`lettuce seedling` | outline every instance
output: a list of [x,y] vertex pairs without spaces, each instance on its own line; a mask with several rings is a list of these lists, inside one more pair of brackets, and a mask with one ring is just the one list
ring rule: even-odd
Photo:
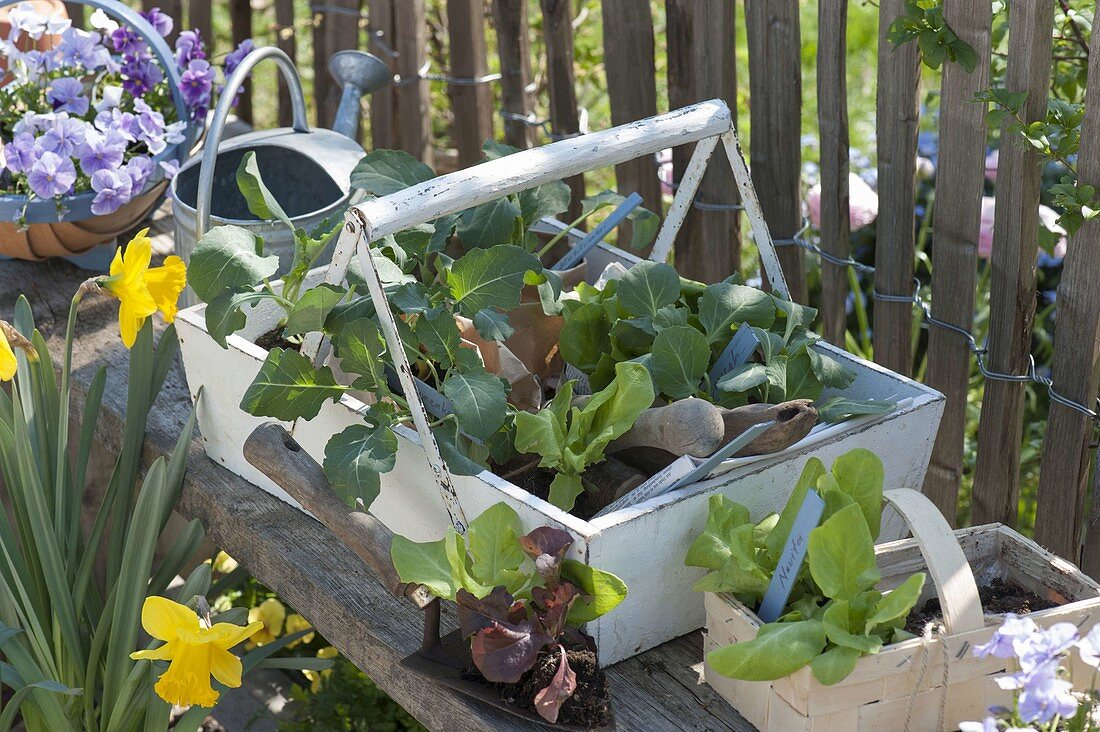
[[710,570],[695,586],[696,591],[729,592],[749,607],[757,608],[767,589],[798,512],[810,488],[815,488],[827,504],[821,524],[809,533],[806,563],[800,568],[784,613],[776,622],[764,624],[754,639],[711,651],[707,661],[718,673],[741,680],[760,681],[782,678],[809,664],[816,679],[826,685],[837,683],[851,673],[861,655],[877,653],[883,645],[909,636],[901,628],[924,587],[925,575],[917,572],[888,594],[874,589],[880,577],[875,561],[874,544],[881,524],[883,469],[880,458],[866,449],[855,449],[837,458],[829,472],[818,458],[809,459],[783,512],[752,524],[748,509],[720,495],[711,496],[707,524],[688,552],[685,564]]
[[574,540],[566,530],[542,526],[523,536],[517,513],[504,503],[497,503],[471,521],[466,539],[451,528],[442,540],[420,544],[396,535],[391,546],[391,556],[402,582],[424,584],[437,597],[456,601],[462,636],[470,640],[472,660],[488,682],[515,683],[534,666],[543,650],[559,654],[558,668],[552,682],[535,697],[536,711],[553,724],[556,720],[562,704],[576,691],[575,674],[569,666],[565,647],[586,642],[578,627],[610,611],[626,597],[626,586],[619,577],[564,557]]
[[572,406],[574,381],[564,383],[551,402],[537,413],[518,412],[515,416],[515,448],[522,453],[533,453],[541,455],[539,465],[556,471],[549,493],[549,502],[566,511],[570,510],[583,490],[582,474],[587,467],[605,459],[604,450],[611,441],[626,433],[634,424],[643,411],[653,405],[654,390],[648,370],[641,364],[629,362],[615,364],[615,377],[605,388],[593,395],[581,406]]

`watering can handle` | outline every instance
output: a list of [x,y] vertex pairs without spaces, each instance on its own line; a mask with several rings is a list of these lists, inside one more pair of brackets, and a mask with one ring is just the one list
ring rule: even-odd
[[227,119],[238,91],[258,63],[268,58],[273,58],[289,88],[292,105],[293,129],[298,132],[309,132],[304,95],[298,73],[291,59],[280,48],[265,46],[254,50],[246,56],[227,81],[218,101],[203,149],[196,200],[196,239],[200,239],[209,227],[213,182],[217,153]]

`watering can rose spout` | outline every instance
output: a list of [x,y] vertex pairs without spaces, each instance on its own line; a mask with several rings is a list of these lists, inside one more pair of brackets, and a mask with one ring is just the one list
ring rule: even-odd
[[328,65],[330,73],[342,89],[341,99],[333,124],[333,130],[355,140],[356,136],[359,118],[359,101],[362,96],[373,92],[391,83],[393,79],[393,75],[386,63],[372,54],[357,50],[338,51],[330,57]]

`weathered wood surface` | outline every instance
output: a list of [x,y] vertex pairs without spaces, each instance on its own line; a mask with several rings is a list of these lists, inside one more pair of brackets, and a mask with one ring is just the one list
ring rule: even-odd
[[[573,28],[573,0],[541,0],[545,41],[551,128],[555,136],[566,138],[580,134],[580,125],[575,82]],[[584,175],[577,175],[565,179],[571,190],[571,196],[568,219],[575,220],[581,213],[581,202],[585,196]]]
[[[252,38],[252,13],[250,0],[229,0],[229,11],[231,23],[231,36],[234,49],[246,39]],[[252,123],[252,80],[244,84],[236,108],[236,114],[239,118],[247,123]],[[213,43],[212,37],[208,42]],[[319,64],[318,68],[322,68]]]
[[[1100,255],[1100,221],[1094,219],[1084,223],[1069,243],[1058,291],[1058,320],[1052,376],[1055,388],[1062,395],[1081,404],[1095,405],[1100,376]],[[1091,447],[1095,424],[1085,414],[1051,401],[1043,451],[1037,505],[1035,540],[1050,550],[1073,561],[1078,561],[1085,514]],[[1086,94],[1078,168],[1078,185],[1100,186],[1100,86],[1095,83]],[[1090,43],[1089,70],[1094,80],[1100,79],[1100,34],[1094,34]],[[1093,554],[1100,543],[1096,537],[1092,537]],[[1089,563],[1095,566],[1100,560],[1092,556]]]
[[430,91],[428,81],[424,79],[414,80],[420,73],[428,59],[427,38],[427,20],[424,0],[399,0],[393,3],[394,49],[397,54],[397,74],[402,78],[395,92],[395,123],[397,127],[397,146],[430,166],[434,164],[434,151],[431,138],[431,124]]
[[[736,3],[732,0],[669,0],[666,4],[669,108],[675,109],[707,99],[718,98],[727,100],[731,107],[732,120],[736,123]],[[674,255],[676,267],[685,276],[708,282],[719,281],[741,269],[739,197],[729,166],[719,163],[707,168],[696,195],[696,204],[688,210]],[[695,149],[695,145],[677,145],[673,150],[674,181],[680,184]]]
[[[328,71],[328,61],[332,54],[340,50],[357,48],[359,33],[358,16],[360,8],[359,0],[328,0],[326,4],[334,9],[319,11],[320,23],[314,27],[313,42],[314,97],[316,105],[318,126],[331,128],[339,103],[342,90]],[[249,0],[243,0],[247,6]]]
[[[802,224],[800,185],[801,169],[801,50],[798,0],[746,0],[746,19],[749,54],[751,125],[750,157],[753,182],[758,191],[765,218],[775,240],[792,239]],[[806,304],[808,298],[803,250],[796,245],[778,246],[779,259],[794,301]]]
[[[396,73],[393,13],[391,0],[367,0],[368,24],[368,50],[390,66],[390,72]],[[393,85],[386,85],[370,95],[371,146],[376,149],[391,149],[396,147],[395,95],[395,91]]]
[[[820,2],[818,8],[817,97],[820,138],[820,190],[819,219],[820,245],[827,252],[841,258],[847,258],[850,252],[849,177],[849,142],[846,73],[847,0]],[[847,321],[848,268],[822,261],[822,274],[820,310],[825,338],[836,346],[844,347]]]
[[[447,0],[448,33],[450,44],[450,75],[461,78],[479,78],[485,76],[488,70],[485,34],[485,5],[483,0]],[[460,167],[475,165],[481,158],[481,148],[485,141],[493,137],[492,89],[487,83],[475,84],[451,84],[448,90],[454,115],[453,136],[458,150]]]
[[[296,37],[294,26],[294,0],[274,0],[276,47],[285,52],[293,61],[297,59]],[[290,92],[282,73],[277,73],[278,95],[278,124],[282,127],[289,127],[292,123],[292,112]]]
[[[348,548],[318,522],[249,484],[208,460],[197,437],[191,448],[189,472],[179,508],[186,517],[202,519],[209,537],[308,619],[333,644],[430,730],[478,729],[525,730],[537,728],[403,671],[398,662],[418,648],[421,632],[420,614],[411,603],[393,598]],[[701,681],[702,641],[699,633],[692,633],[607,669],[620,730],[750,730],[754,729]],[[109,448],[120,440],[127,358],[117,336],[117,302],[105,298],[87,298],[81,307],[74,358],[76,390],[80,392],[100,364],[109,364],[110,372],[104,402],[104,431],[99,440]],[[9,319],[18,293],[27,294],[38,323],[55,355],[60,353],[69,296],[88,275],[63,262],[29,263],[0,261],[0,318]],[[191,405],[181,367],[177,363],[150,418],[146,455],[147,462],[167,452],[184,424]],[[170,251],[171,218],[162,216],[154,225],[156,252]],[[75,418],[83,416],[79,393],[72,410]],[[453,613],[444,614],[446,629],[455,627]]]
[[[528,88],[532,78],[527,4],[526,0],[492,0],[493,19],[497,37],[497,48],[501,73],[501,110],[527,117],[532,106],[531,94]],[[524,150],[532,145],[531,128],[521,120],[505,119],[503,124],[505,143]]]
[[[1027,374],[1035,309],[1038,210],[1041,176],[1038,153],[1027,145],[1003,144],[999,153],[997,196],[991,258],[992,267],[987,365],[1000,373]],[[1016,522],[1020,475],[1020,454],[1025,384],[990,380],[985,385],[978,436],[978,448],[971,517],[974,523],[999,521],[1011,526]],[[1012,92],[1028,92],[1020,114],[1027,123],[1045,118],[1051,69],[1052,35],[1044,31],[1053,24],[1054,3],[1016,4],[1010,23],[1008,62],[1005,87]],[[1003,126],[1002,140],[1011,137]]]
[[[957,63],[947,64],[943,71],[941,91],[940,146],[936,184],[936,203],[933,213],[934,254],[932,312],[935,317],[970,331],[973,324],[978,240],[980,224],[986,142],[985,105],[971,102],[989,83],[992,12],[987,0],[970,0],[945,4],[946,20],[956,33],[977,52],[977,64],[972,74]],[[941,328],[929,328],[927,383],[945,394],[947,401],[923,489],[951,524],[955,524],[959,488],[963,470],[964,437],[971,359],[967,342],[962,336]]]
[[[894,20],[905,12],[906,0],[883,0],[880,4],[878,56],[877,119],[878,190],[880,203],[877,226],[875,289],[879,294],[904,297],[912,293],[915,237],[914,224],[914,180],[918,117],[919,50],[916,43],[906,43],[896,48],[887,37],[888,28]],[[890,302],[877,300],[874,305],[874,356],[877,363],[904,375],[911,375],[913,366],[911,335],[913,311],[911,302]]]

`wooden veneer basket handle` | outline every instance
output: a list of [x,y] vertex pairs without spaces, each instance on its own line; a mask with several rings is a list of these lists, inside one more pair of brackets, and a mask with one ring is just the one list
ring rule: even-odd
[[920,492],[908,488],[884,491],[884,500],[895,509],[906,522],[922,554],[938,594],[947,633],[953,635],[984,628],[984,616],[976,582],[968,561],[950,527],[934,504]]

